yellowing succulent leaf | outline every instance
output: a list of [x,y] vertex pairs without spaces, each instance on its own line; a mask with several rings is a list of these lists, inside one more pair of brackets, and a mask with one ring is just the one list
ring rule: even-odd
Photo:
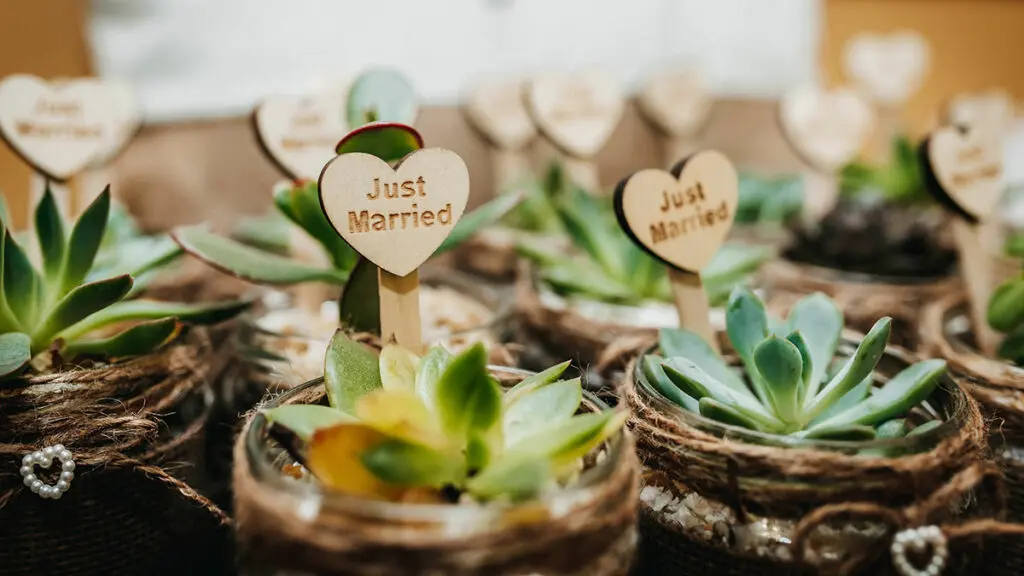
[[412,388],[401,389],[379,389],[364,396],[357,402],[356,415],[364,424],[385,434],[438,449],[443,449],[449,446],[448,440],[441,430],[439,423]]
[[391,343],[384,346],[379,357],[380,376],[384,389],[390,390],[405,389],[413,389],[415,385],[417,367],[420,362],[420,357],[398,344]]
[[332,427],[319,429],[312,436],[307,455],[307,467],[327,488],[355,496],[391,500],[396,500],[402,495],[403,489],[380,480],[366,468],[362,462],[363,454],[381,444],[388,439],[386,435],[368,426],[355,423],[343,423]]

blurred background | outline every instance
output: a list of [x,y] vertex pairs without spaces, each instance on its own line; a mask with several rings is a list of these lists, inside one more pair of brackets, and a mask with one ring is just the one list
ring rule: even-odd
[[[460,96],[471,81],[484,74],[518,76],[598,65],[612,71],[630,91],[659,69],[677,65],[701,70],[716,101],[700,145],[721,149],[741,168],[780,173],[800,170],[802,166],[781,137],[776,119],[777,99],[789,88],[810,82],[831,86],[845,83],[841,55],[846,42],[859,33],[913,30],[923,35],[931,46],[931,66],[923,86],[899,114],[907,132],[916,138],[938,123],[945,101],[960,92],[1006,89],[1019,103],[1024,97],[1024,2],[1006,0],[461,0],[342,2],[330,0],[3,0],[0,12],[0,76],[25,72],[48,78],[93,75],[126,80],[133,85],[145,116],[145,127],[101,178],[77,178],[70,187],[93,186],[110,179],[116,192],[149,230],[203,219],[224,223],[236,214],[262,213],[270,203],[269,188],[281,175],[258,150],[248,116],[262,97],[339,85],[369,66],[391,66],[408,75],[423,101],[417,124],[429,145],[447,147],[463,155],[471,169],[474,205],[494,193],[487,147],[469,127],[459,109]],[[631,105],[597,160],[602,182],[609,186],[632,170],[662,164],[656,135]],[[31,185],[31,171],[4,146],[0,146],[0,186],[22,223]],[[1007,175],[1012,183],[1024,180],[1024,121],[1018,116],[1007,137]],[[886,155],[888,143],[876,142],[867,153]]]

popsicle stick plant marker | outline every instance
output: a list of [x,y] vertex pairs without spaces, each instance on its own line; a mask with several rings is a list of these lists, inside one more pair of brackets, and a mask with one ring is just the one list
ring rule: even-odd
[[684,158],[697,151],[697,139],[706,125],[713,103],[711,95],[707,92],[701,75],[693,70],[678,70],[654,75],[638,96],[637,103],[642,114],[662,135],[666,165],[670,166],[680,158]]
[[960,270],[968,292],[975,337],[980,350],[989,356],[994,355],[999,343],[999,336],[989,326],[986,313],[989,298],[994,287],[993,260],[984,248],[981,226],[991,218],[1005,189],[1002,162],[1002,145],[989,133],[949,126],[935,130],[921,145],[919,151],[928,188],[953,215],[953,230],[958,250]]
[[[32,193],[38,196],[46,186],[45,181],[64,183],[91,166],[110,160],[124,147],[137,128],[137,115],[124,113],[123,88],[118,84],[89,79],[46,81],[30,75],[19,74],[6,77],[0,83],[0,135],[13,151],[45,180],[42,186],[33,186]],[[75,208],[68,198],[64,214],[71,214],[71,208],[84,209],[84,202]]]
[[839,197],[839,173],[842,167],[854,159],[865,145],[873,132],[876,120],[874,110],[856,91],[846,88],[827,90],[812,86],[806,86],[787,92],[780,101],[778,115],[781,131],[796,153],[812,169],[805,179],[804,215],[811,221],[817,221],[831,211]]
[[417,150],[402,158],[393,168],[383,159],[393,156],[388,148],[375,155],[362,152],[345,152],[344,141],[339,147],[340,154],[324,167],[319,182],[321,204],[329,222],[345,242],[378,268],[379,304],[382,341],[394,341],[411,350],[422,351],[419,305],[418,267],[441,246],[463,214],[469,193],[469,171],[460,157],[453,152],[437,148]]
[[879,132],[886,150],[893,138],[903,132],[902,113],[907,101],[921,88],[930,65],[930,48],[926,39],[917,32],[905,30],[886,35],[874,34],[859,34],[847,43],[844,53],[844,67],[847,78],[876,105],[879,122]]
[[711,325],[708,300],[700,275],[723,243],[732,226],[738,201],[738,175],[729,160],[718,151],[701,151],[681,161],[669,172],[656,169],[642,170],[621,181],[616,188],[614,196],[615,211],[621,227],[640,247],[667,265],[680,325],[696,333],[717,351],[718,342]]
[[536,135],[537,131],[526,109],[523,99],[521,82],[491,82],[480,83],[471,87],[467,94],[464,106],[464,113],[471,126],[484,138],[491,148],[492,164],[496,191],[500,193],[528,174],[530,170],[528,161],[523,152]]
[[565,164],[567,170],[578,184],[588,190],[595,191],[600,189],[599,177],[593,158],[607,142],[621,119],[624,103],[621,87],[614,76],[604,70],[590,69],[576,74],[552,74],[539,76],[528,83],[525,92],[527,108],[539,131],[559,150],[566,155]]

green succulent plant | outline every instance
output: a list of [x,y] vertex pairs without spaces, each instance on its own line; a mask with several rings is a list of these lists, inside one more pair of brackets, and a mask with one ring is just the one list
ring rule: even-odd
[[1024,270],[1020,274],[1006,281],[995,290],[988,302],[987,319],[991,327],[1007,335],[1001,344],[998,352],[1000,356],[1020,366],[1024,366]]
[[933,198],[927,191],[923,172],[914,146],[905,135],[896,135],[891,142],[889,163],[881,166],[872,166],[859,160],[844,166],[840,174],[840,192],[848,196],[871,194],[879,195],[887,201],[907,204],[930,203]]
[[409,500],[409,491],[425,491],[441,501],[446,493],[452,502],[465,492],[478,500],[529,499],[569,478],[581,468],[582,458],[620,429],[626,413],[607,411],[578,414],[582,396],[580,379],[559,380],[569,361],[532,375],[505,391],[488,371],[486,349],[479,343],[455,356],[437,345],[421,357],[393,343],[378,354],[339,331],[331,341],[325,360],[324,384],[329,405],[287,405],[263,411],[270,424],[290,430],[302,443],[300,459],[325,486],[354,495],[392,500]]
[[667,400],[711,419],[765,433],[804,438],[839,440],[865,440],[919,434],[940,424],[934,419],[909,430],[908,411],[929,397],[945,373],[947,364],[941,360],[927,360],[911,365],[881,385],[876,386],[875,367],[884,354],[890,333],[890,317],[879,319],[848,359],[835,357],[843,326],[843,315],[829,298],[818,292],[797,302],[786,322],[771,323],[762,301],[750,291],[738,287],[731,296],[726,311],[726,332],[744,370],[736,371],[696,334],[682,329],[660,331],[660,354],[645,355],[640,361],[644,376]]
[[[635,304],[650,300],[671,301],[672,296],[665,266],[636,246],[620,228],[610,202],[595,197],[561,176],[559,172],[549,174],[550,202],[576,250],[566,254],[545,242],[522,239],[516,247],[522,255],[538,265],[540,278],[558,292],[565,295],[575,295],[614,303]],[[734,285],[743,281],[774,253],[769,247],[725,244],[701,275],[713,306],[723,302]]]
[[177,248],[121,253],[122,239],[106,234],[110,220],[111,200],[108,187],[83,212],[70,230],[50,190],[45,191],[34,213],[34,230],[38,241],[41,266],[37,267],[4,222],[0,224],[0,379],[14,376],[25,370],[32,357],[45,352],[51,354],[50,363],[57,364],[84,356],[112,360],[147,354],[172,340],[186,323],[203,324],[220,322],[238,313],[249,304],[237,301],[196,305],[132,299],[135,277],[155,271],[178,255]]
[[803,180],[798,176],[764,177],[749,173],[741,173],[739,179],[739,199],[734,222],[745,224],[770,223],[783,223],[800,213],[803,205]]
[[[246,243],[216,234],[201,224],[176,229],[171,236],[185,251],[218,269],[253,283],[271,285],[293,285],[308,282],[322,282],[346,287],[340,304],[341,320],[351,327],[361,330],[380,329],[375,307],[377,284],[376,268],[361,258],[334,230],[323,211],[316,182],[304,181],[274,190],[274,205],[278,213],[314,240],[323,250],[328,265],[311,264],[274,251],[273,246],[280,241],[280,230],[271,229],[273,237],[262,243],[252,239],[252,229]],[[336,153],[362,152],[374,155],[392,164],[423,146],[421,136],[410,126],[392,123],[372,123],[352,131],[337,146]],[[464,215],[434,254],[440,254],[453,248],[481,228],[497,221],[521,199],[516,195],[503,195]]]

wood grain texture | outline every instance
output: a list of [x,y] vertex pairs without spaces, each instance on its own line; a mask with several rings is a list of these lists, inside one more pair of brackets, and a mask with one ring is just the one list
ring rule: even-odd
[[624,94],[617,78],[609,72],[599,69],[589,69],[572,74],[546,74],[535,77],[527,85],[525,96],[528,110],[538,129],[554,144],[568,154],[583,159],[590,159],[608,142],[621,118],[625,102]]
[[475,129],[492,145],[502,151],[519,151],[537,135],[537,130],[526,108],[523,92],[524,84],[518,80],[509,81],[482,81],[471,86],[467,91],[464,99],[463,108],[470,125]]
[[1005,189],[1003,178],[1003,151],[1000,141],[990,133],[977,130],[962,131],[955,127],[944,127],[934,131],[926,142],[928,167],[940,189],[934,191],[944,195],[972,219],[984,221],[988,219],[999,202]]
[[276,96],[265,99],[254,111],[253,124],[258,140],[268,157],[289,177],[300,179],[317,179],[325,164],[335,156],[335,147],[348,131],[344,117],[344,99],[333,93],[313,95],[293,96]]

